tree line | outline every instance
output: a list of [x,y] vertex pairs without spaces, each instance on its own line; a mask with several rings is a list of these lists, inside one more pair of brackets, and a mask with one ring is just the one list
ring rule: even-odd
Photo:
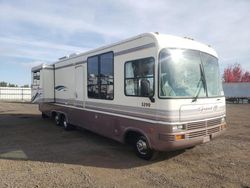
[[228,83],[231,82],[250,82],[250,72],[248,71],[244,71],[241,66],[240,64],[236,63],[237,64],[227,66],[224,70],[223,74],[223,78],[224,82]]
[[[0,83],[0,87],[19,87],[19,86],[15,84],[9,83],[2,81]],[[24,84],[26,85],[20,86],[23,88],[29,88],[29,84]]]

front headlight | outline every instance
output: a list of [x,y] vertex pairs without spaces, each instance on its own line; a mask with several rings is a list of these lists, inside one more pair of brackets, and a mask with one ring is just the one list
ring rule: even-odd
[[181,124],[182,125],[172,125],[172,131],[180,131],[185,129],[185,125]]

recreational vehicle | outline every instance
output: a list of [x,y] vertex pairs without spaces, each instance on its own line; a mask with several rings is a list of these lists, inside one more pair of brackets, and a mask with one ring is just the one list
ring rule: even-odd
[[217,53],[210,46],[202,44],[191,39],[156,33],[146,33],[123,41],[82,53],[63,57],[51,65],[42,65],[32,68],[32,101],[38,103],[43,117],[52,117],[57,125],[61,125],[67,130],[71,129],[72,125],[76,125],[96,133],[123,143],[131,144],[134,148],[137,155],[146,160],[150,159],[159,151],[168,151],[189,148],[209,141],[220,134],[226,129],[225,114],[225,100],[220,77]]

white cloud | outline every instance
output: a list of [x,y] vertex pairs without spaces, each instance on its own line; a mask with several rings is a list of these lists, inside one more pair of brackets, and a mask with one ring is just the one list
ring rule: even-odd
[[59,57],[73,53],[77,53],[85,51],[89,50],[88,49],[79,47],[61,44],[56,44],[48,42],[42,41],[33,41],[29,39],[7,38],[0,37],[0,49],[0,54],[1,56],[10,57],[22,58],[31,59],[41,60],[45,62],[52,62],[56,61]]
[[62,13],[63,14],[59,14],[48,12],[44,12],[44,10],[38,10],[31,8],[25,9],[20,9],[20,8],[7,5],[0,5],[0,18],[3,20],[7,19],[8,21],[13,22],[21,22],[28,23],[36,25],[38,25],[53,29],[61,30],[61,32],[67,32],[71,33],[78,32],[92,32],[107,36],[115,36],[119,35],[120,31],[118,30],[108,28],[101,26],[98,24],[92,24],[92,20],[76,18],[77,17],[68,17]]
[[23,45],[33,47],[38,47],[50,49],[54,49],[66,51],[73,51],[80,52],[84,50],[86,50],[86,48],[85,48],[74,46],[62,44],[57,44],[49,42],[43,41],[36,41],[29,39],[11,38],[6,38],[0,37],[0,43],[5,43],[15,45]]

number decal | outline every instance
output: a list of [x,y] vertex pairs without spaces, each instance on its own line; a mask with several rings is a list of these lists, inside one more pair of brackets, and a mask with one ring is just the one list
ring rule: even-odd
[[142,102],[141,105],[143,107],[150,107],[151,105],[151,103]]

